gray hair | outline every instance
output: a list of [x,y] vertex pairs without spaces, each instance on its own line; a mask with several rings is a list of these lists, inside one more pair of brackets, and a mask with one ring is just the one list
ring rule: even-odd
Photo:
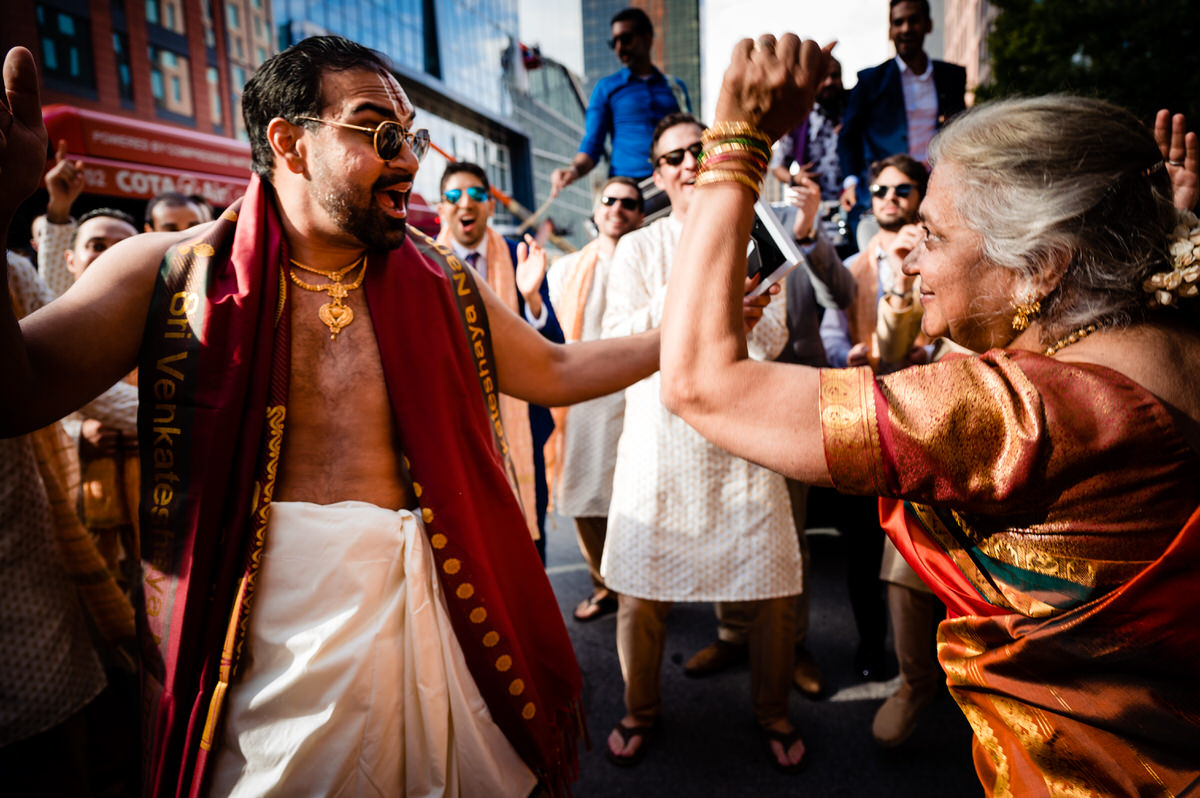
[[1047,343],[1093,322],[1121,326],[1144,319],[1148,305],[1142,282],[1155,272],[1169,269],[1168,237],[1175,225],[1171,186],[1152,133],[1129,112],[1106,101],[1078,97],[1056,95],[983,104],[964,113],[935,138],[930,147],[931,160],[954,164],[959,179],[952,202],[966,224],[981,235],[984,260],[1019,273],[1031,287],[1041,271],[1065,263],[1066,269],[1056,288],[1041,299],[1041,325]]

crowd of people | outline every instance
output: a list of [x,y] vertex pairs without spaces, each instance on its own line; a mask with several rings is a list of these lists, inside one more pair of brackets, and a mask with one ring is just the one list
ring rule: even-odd
[[[902,745],[944,684],[972,726],[976,770],[988,795],[1181,795],[1200,786],[1200,647],[1193,580],[1200,562],[1200,220],[1200,146],[1182,118],[1162,111],[1151,128],[1107,102],[1056,95],[964,107],[964,72],[923,52],[933,19],[924,0],[890,0],[895,59],[863,72],[847,96],[830,47],[767,35],[736,47],[710,127],[690,114],[686,88],[649,62],[653,30],[643,11],[625,9],[612,18],[612,46],[625,68],[597,84],[578,157],[552,177],[555,193],[592,172],[612,137],[609,178],[595,181],[593,242],[555,262],[532,235],[511,242],[490,225],[496,204],[485,165],[452,161],[441,174],[436,240],[408,226],[406,204],[430,140],[404,90],[381,55],[335,35],[308,38],[263,63],[242,95],[254,173],[245,197],[217,214],[199,198],[167,193],[148,202],[142,225],[115,208],[71,216],[84,182],[60,143],[43,177],[46,143],[33,56],[21,47],[7,54],[0,117],[0,232],[44,178],[49,203],[31,234],[37,264],[10,251],[0,361],[8,386],[0,397],[0,637],[0,779],[19,794],[199,794],[568,795],[584,711],[580,670],[543,568],[547,511],[572,519],[593,589],[569,613],[580,624],[614,614],[625,710],[601,745],[613,765],[636,767],[662,732],[662,669],[668,610],[680,601],[715,605],[714,639],[683,666],[695,678],[748,661],[751,711],[773,767],[799,773],[811,758],[790,713],[791,690],[819,698],[826,681],[808,640],[810,556],[804,528],[830,524],[848,538],[859,679],[885,679],[888,618],[901,685],[877,710],[871,732],[882,747]],[[745,275],[754,207],[768,173],[787,188],[770,209],[804,258],[765,295]],[[670,212],[645,224],[647,186],[666,197]]]

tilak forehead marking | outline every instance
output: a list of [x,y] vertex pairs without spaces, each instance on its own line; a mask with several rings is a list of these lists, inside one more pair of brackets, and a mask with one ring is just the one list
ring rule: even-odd
[[391,103],[398,120],[404,120],[410,118],[415,112],[413,107],[402,87],[394,76],[390,73],[381,71],[376,73],[384,94]]

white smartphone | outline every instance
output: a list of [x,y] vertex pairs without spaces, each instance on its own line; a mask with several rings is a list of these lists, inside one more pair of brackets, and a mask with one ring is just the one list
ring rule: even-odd
[[783,227],[770,207],[760,200],[755,203],[755,218],[747,253],[747,275],[752,278],[759,274],[759,282],[746,296],[754,297],[763,294],[774,284],[783,279],[793,269],[804,262],[804,256],[797,247],[790,232]]

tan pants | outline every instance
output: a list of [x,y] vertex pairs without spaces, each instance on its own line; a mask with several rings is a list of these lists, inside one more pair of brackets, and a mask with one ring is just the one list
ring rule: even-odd
[[[723,604],[749,619],[748,634],[751,680],[751,697],[756,719],[762,726],[786,718],[794,662],[793,629],[795,622],[795,596]],[[666,617],[673,603],[636,598],[621,594],[617,619],[617,646],[625,687],[626,712],[640,725],[653,725],[661,711],[661,669],[665,639]]]
[[[809,628],[809,590],[810,554],[805,533],[808,485],[787,478],[787,484],[801,557],[803,591],[794,597],[795,607],[795,647],[804,646]],[[749,603],[741,602],[732,603],[718,602],[715,607],[719,624],[718,635],[720,640],[737,645],[745,645],[748,641],[750,618],[742,609]]]
[[945,678],[934,652],[934,613],[938,611],[939,605],[933,594],[892,583],[888,583],[888,604],[893,631],[895,648],[902,680],[901,689],[907,697],[924,698],[936,692],[939,685]]
[[579,549],[587,564],[595,594],[607,589],[600,574],[600,568],[606,536],[607,524],[607,517],[574,517]]

